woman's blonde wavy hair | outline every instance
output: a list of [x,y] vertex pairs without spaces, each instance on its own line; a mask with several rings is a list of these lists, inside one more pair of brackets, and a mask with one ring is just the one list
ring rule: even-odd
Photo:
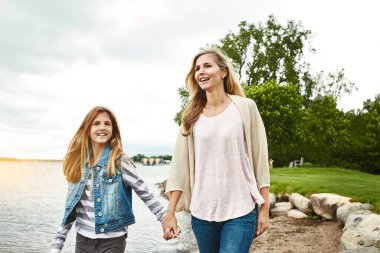
[[86,162],[89,157],[91,146],[91,140],[89,135],[91,126],[98,114],[104,112],[108,114],[111,120],[112,126],[112,136],[109,142],[111,149],[110,157],[108,161],[107,174],[108,176],[115,175],[116,171],[116,167],[120,166],[120,158],[124,153],[122,147],[121,137],[118,123],[114,114],[107,108],[99,106],[96,106],[88,112],[76,133],[71,141],[63,161],[63,171],[67,181],[74,183],[78,182],[81,177],[82,169],[86,166]]
[[224,85],[224,91],[229,94],[233,95],[237,95],[245,97],[244,91],[237,77],[235,70],[230,61],[223,51],[217,48],[207,48],[203,49],[195,55],[193,59],[191,68],[187,75],[185,80],[186,84],[186,87],[189,92],[190,97],[190,101],[184,109],[182,115],[182,124],[183,128],[182,135],[187,136],[192,133],[193,127],[195,123],[199,117],[207,101],[206,93],[200,87],[195,79],[195,67],[197,59],[201,56],[207,54],[211,54],[215,56],[215,61],[220,69],[227,69],[227,76],[223,79]]

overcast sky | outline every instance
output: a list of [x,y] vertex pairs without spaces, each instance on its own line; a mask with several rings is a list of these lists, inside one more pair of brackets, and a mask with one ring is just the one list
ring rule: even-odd
[[266,21],[271,13],[283,24],[288,20],[301,21],[305,29],[310,29],[314,35],[312,44],[318,51],[308,59],[313,71],[333,71],[344,68],[347,78],[356,84],[360,91],[344,98],[338,105],[345,110],[362,107],[362,102],[380,93],[379,61],[380,57],[380,37],[379,32],[380,18],[378,1],[316,0],[307,1],[265,0],[204,1],[152,0],[74,0],[59,1],[51,0],[0,0],[0,157],[62,159],[70,141],[86,113],[96,105],[107,106],[114,111],[120,123],[124,148],[129,155],[140,153],[149,155],[172,154],[178,127],[172,120],[180,105],[177,89],[184,85],[184,77],[189,69],[192,58],[199,48],[216,42],[230,31],[236,31],[241,20],[257,23]]

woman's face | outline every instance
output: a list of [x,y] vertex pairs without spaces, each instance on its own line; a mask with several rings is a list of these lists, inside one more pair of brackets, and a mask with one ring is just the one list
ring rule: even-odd
[[89,135],[93,146],[96,145],[102,146],[106,146],[112,136],[112,122],[107,112],[100,112],[93,121],[91,126]]
[[194,77],[201,89],[206,91],[210,91],[217,88],[223,88],[223,79],[227,73],[226,69],[221,69],[216,62],[215,57],[217,57],[210,53],[209,54],[205,54],[198,57],[195,64],[195,72]]

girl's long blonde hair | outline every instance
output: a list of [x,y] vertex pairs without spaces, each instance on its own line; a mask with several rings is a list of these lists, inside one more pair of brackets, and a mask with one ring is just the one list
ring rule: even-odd
[[90,154],[91,140],[89,135],[91,126],[93,122],[99,113],[106,112],[109,116],[112,123],[112,136],[109,142],[111,149],[110,157],[108,161],[107,174],[108,176],[115,175],[116,171],[116,167],[120,166],[120,158],[124,153],[122,147],[121,137],[118,123],[114,114],[107,108],[99,106],[97,106],[89,111],[71,141],[63,161],[63,169],[66,180],[72,183],[75,183],[79,181],[81,177],[81,173]]
[[223,79],[224,85],[224,91],[229,94],[245,97],[244,91],[238,79],[234,68],[227,57],[224,52],[217,48],[206,48],[197,53],[193,59],[191,68],[187,75],[185,80],[187,89],[189,91],[190,99],[189,103],[185,108],[182,115],[182,120],[183,130],[182,135],[187,136],[192,133],[193,127],[195,123],[199,117],[207,101],[206,93],[200,87],[195,79],[195,67],[197,59],[201,56],[207,54],[212,54],[215,56],[215,60],[220,69],[227,69],[227,76]]

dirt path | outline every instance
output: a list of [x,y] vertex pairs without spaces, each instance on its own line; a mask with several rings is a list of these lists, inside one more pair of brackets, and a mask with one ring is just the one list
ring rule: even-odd
[[339,222],[303,219],[296,219],[283,216],[270,219],[270,226],[268,231],[255,239],[250,251],[256,253],[318,253],[336,253],[342,250],[339,243],[342,232],[338,223]]

